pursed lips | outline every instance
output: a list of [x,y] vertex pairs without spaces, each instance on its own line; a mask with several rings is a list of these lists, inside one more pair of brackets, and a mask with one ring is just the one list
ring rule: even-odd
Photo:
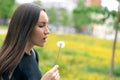
[[44,37],[43,39],[45,43],[47,38],[47,37]]

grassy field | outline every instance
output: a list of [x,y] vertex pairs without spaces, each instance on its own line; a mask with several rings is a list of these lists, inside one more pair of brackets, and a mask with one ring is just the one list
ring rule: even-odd
[[9,27],[5,26],[1,26],[0,24],[0,30],[5,30]]
[[[48,70],[52,68],[55,64],[59,64],[59,66],[61,78],[60,80],[120,80],[120,46],[120,42],[117,42],[116,49],[115,59],[114,76],[110,78],[108,75],[109,74],[109,70],[111,57],[113,42],[114,41],[100,39],[88,36],[77,34],[64,34],[66,35],[58,34],[51,34],[48,36],[48,40],[44,48],[35,47],[39,54],[40,62],[39,60],[40,66],[40,70],[41,70],[43,74]],[[65,47],[61,49],[60,56],[58,60],[56,59],[58,51],[58,48],[56,44],[58,40],[62,40],[65,41],[66,45]],[[0,45],[1,45],[5,36],[5,34],[0,34]]]

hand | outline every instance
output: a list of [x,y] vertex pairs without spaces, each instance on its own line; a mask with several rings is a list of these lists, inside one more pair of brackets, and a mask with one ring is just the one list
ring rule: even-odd
[[60,77],[58,67],[60,66],[56,65],[52,68],[52,69],[45,73],[45,75],[42,75],[44,76],[40,79],[43,80],[59,80]]

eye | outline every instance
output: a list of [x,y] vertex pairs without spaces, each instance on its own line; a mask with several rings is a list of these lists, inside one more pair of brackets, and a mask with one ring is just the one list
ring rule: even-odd
[[39,25],[40,28],[44,27],[44,25]]
[[41,28],[42,28],[49,25],[47,24],[49,23],[43,22],[42,22],[37,25]]
[[42,23],[38,25],[40,28],[44,27],[45,25],[46,24]]

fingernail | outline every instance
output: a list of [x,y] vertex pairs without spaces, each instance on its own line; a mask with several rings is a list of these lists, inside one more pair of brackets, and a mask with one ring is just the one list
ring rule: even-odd
[[56,65],[54,66],[58,68],[59,66],[60,65]]

